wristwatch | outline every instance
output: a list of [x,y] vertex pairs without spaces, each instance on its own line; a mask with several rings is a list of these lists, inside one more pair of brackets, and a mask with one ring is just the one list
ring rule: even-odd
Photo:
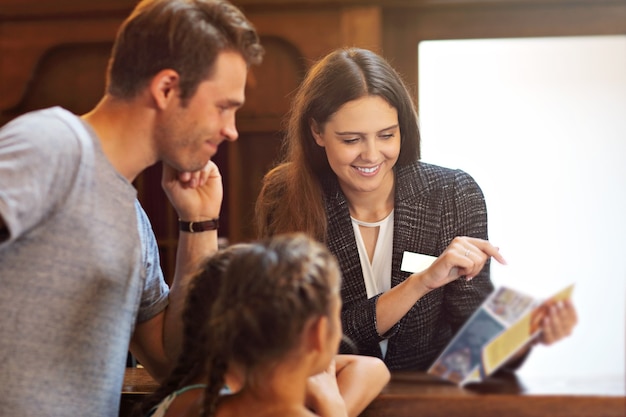
[[193,233],[206,231],[217,230],[219,226],[219,217],[217,217],[212,219],[204,221],[196,221],[198,222],[190,221],[184,221],[179,219],[179,229],[180,231]]

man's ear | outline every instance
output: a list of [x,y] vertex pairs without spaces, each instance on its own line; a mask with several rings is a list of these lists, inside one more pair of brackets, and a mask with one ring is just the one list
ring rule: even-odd
[[152,78],[149,86],[151,95],[156,105],[159,109],[164,109],[178,98],[179,90],[180,77],[178,73],[171,69],[163,69]]
[[309,125],[313,136],[316,142],[320,147],[324,147],[325,143],[323,137],[321,133],[321,130],[319,125],[315,120],[312,119],[309,121]]

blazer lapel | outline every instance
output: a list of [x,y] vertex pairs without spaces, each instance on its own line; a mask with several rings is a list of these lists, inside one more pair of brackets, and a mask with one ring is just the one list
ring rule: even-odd
[[367,298],[367,295],[355,238],[347,201],[340,189],[336,179],[327,181],[324,185],[325,192],[325,202],[328,221],[327,240],[328,249],[340,260],[341,271],[343,276],[342,285],[342,296],[344,304],[348,304],[353,301],[360,301]]
[[403,254],[407,251],[434,256],[440,255],[437,245],[441,228],[441,222],[443,206],[440,198],[434,198],[433,191],[419,167],[421,163],[409,165],[396,170],[396,192],[394,216],[394,244],[392,266],[392,287],[397,285],[408,277],[411,273],[400,271]]

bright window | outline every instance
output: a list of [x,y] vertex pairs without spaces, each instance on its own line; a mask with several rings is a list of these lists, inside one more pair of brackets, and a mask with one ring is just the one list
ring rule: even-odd
[[475,178],[485,193],[489,214],[490,240],[500,247],[510,266],[499,267],[493,262],[493,278],[496,285],[505,285],[543,297],[573,281],[576,285],[573,299],[579,311],[579,325],[571,337],[555,345],[536,349],[519,373],[536,375],[625,374],[626,265],[626,36],[596,36],[480,40],[426,41],[419,43],[419,108],[422,137],[422,160],[436,164],[465,170]]

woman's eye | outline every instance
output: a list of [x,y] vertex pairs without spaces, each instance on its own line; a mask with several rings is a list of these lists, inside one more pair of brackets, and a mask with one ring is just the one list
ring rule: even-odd
[[351,144],[356,143],[358,142],[359,138],[352,138],[348,139],[344,139],[343,142],[347,144]]
[[390,139],[394,137],[394,134],[393,133],[389,133],[387,134],[382,134],[381,133],[380,138],[385,139]]

